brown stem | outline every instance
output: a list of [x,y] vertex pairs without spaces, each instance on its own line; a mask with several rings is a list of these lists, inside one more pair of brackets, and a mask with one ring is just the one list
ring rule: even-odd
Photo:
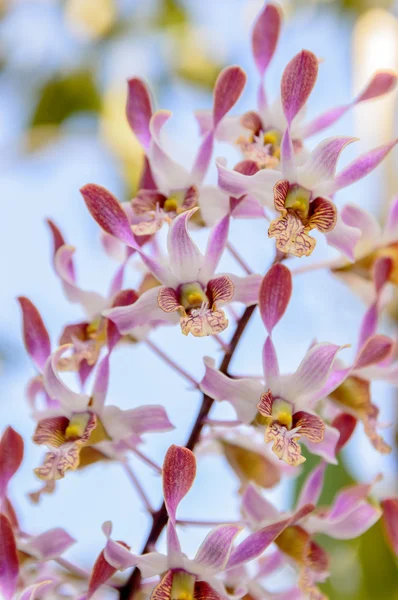
[[[228,369],[233,356],[242,335],[251,317],[255,310],[256,306],[252,306],[245,309],[244,313],[238,321],[235,330],[228,348],[223,357],[220,367],[222,373],[227,374]],[[202,403],[188,440],[185,446],[192,451],[198,442],[207,417],[214,402],[209,396],[203,394]],[[167,523],[168,517],[164,502],[161,507],[153,516],[153,523],[146,542],[142,550],[142,554],[150,552],[160,536]],[[119,600],[131,600],[139,588],[141,579],[140,571],[135,568],[126,583],[120,590]]]

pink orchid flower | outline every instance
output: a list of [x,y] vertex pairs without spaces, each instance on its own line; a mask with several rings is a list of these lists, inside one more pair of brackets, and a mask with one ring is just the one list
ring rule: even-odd
[[349,286],[367,301],[372,295],[373,286],[372,281],[372,271],[378,258],[391,258],[392,265],[388,281],[393,284],[398,284],[398,198],[394,198],[391,203],[385,226],[382,228],[375,217],[360,207],[352,204],[345,205],[341,211],[341,220],[347,228],[351,228],[358,238],[353,250],[354,263],[348,263],[342,257],[333,267],[333,272]]
[[292,288],[290,271],[283,265],[279,264],[273,266],[264,278],[261,286],[259,304],[261,315],[269,336],[266,340],[263,350],[264,383],[248,378],[232,379],[216,370],[211,359],[205,359],[206,373],[200,385],[203,392],[218,401],[226,400],[231,403],[242,423],[265,427],[265,441],[273,443],[273,450],[280,459],[295,467],[305,461],[297,440],[302,438],[312,452],[324,456],[329,462],[336,462],[334,452],[338,437],[338,431],[327,425],[323,421],[313,410],[319,400],[323,398],[322,389],[331,371],[337,354],[343,348],[332,344],[322,343],[314,345],[303,359],[295,373],[288,375],[280,375],[276,353],[271,336],[274,327],[282,317],[288,305]]
[[104,532],[108,539],[104,552],[104,556],[109,564],[118,569],[124,569],[133,566],[138,566],[144,578],[161,575],[162,579],[151,594],[151,600],[171,600],[175,598],[185,597],[197,600],[223,600],[228,594],[221,580],[217,578],[218,574],[246,563],[260,556],[282,531],[312,511],[313,505],[306,505],[289,517],[277,520],[271,524],[248,536],[234,548],[234,541],[242,528],[238,525],[221,525],[211,530],[198,550],[194,559],[190,559],[182,552],[177,533],[176,511],[180,503],[192,486],[196,472],[196,459],[190,450],[172,445],[166,454],[163,469],[163,489],[165,502],[169,518],[167,526],[167,556],[154,551],[138,557],[127,551],[125,546],[111,539],[111,525],[108,521],[103,527]]
[[[286,528],[275,541],[279,549],[264,559],[263,569],[268,575],[276,571],[288,562],[298,566],[300,571],[299,586],[310,598],[318,598],[316,584],[327,577],[329,559],[324,549],[313,539],[314,535],[322,533],[335,539],[352,539],[361,535],[371,527],[381,516],[381,510],[367,501],[373,484],[360,484],[345,488],[336,494],[333,504],[328,508],[319,508],[295,522],[293,526]],[[246,490],[242,499],[242,511],[250,528],[256,532],[287,513],[282,513],[263,497],[259,490],[252,483]],[[304,483],[294,511],[298,511],[304,506],[310,504],[317,505],[322,491],[326,463],[322,463],[312,471]]]
[[168,233],[168,266],[162,265],[140,251],[140,255],[150,271],[162,284],[160,288],[154,288],[144,292],[134,304],[104,311],[104,315],[116,324],[121,334],[127,334],[136,327],[163,320],[175,323],[179,321],[184,335],[204,336],[219,333],[227,327],[228,321],[219,305],[234,301],[241,302],[246,305],[256,304],[261,276],[254,275],[239,277],[231,274],[213,275],[227,242],[229,223],[229,217],[222,218],[210,232],[206,251],[203,256],[187,231],[188,221],[197,209],[193,209],[180,215],[173,220]]
[[383,288],[389,280],[391,265],[391,258],[379,258],[374,265],[374,284],[376,292],[376,299],[365,314],[360,329],[356,355],[352,364],[347,367],[340,362],[336,362],[321,392],[325,397],[329,397],[339,408],[352,415],[363,423],[365,432],[372,444],[379,452],[386,453],[391,452],[391,448],[383,439],[377,431],[379,424],[377,420],[379,409],[371,400],[370,382],[374,380],[385,380],[398,386],[398,364],[393,355],[394,342],[388,337],[376,333],[379,311],[379,301]]
[[[352,261],[353,253],[360,234],[358,230],[348,226],[338,217],[336,208],[330,197],[338,191],[363,178],[379,164],[396,144],[397,140],[368,152],[359,157],[337,174],[336,169],[338,159],[342,150],[356,139],[348,137],[333,137],[320,142],[301,165],[295,156],[289,127],[285,132],[281,144],[281,170],[264,169],[256,172],[252,175],[247,175],[228,169],[221,158],[217,162],[220,188],[237,198],[247,194],[255,197],[262,205],[273,207],[281,215],[270,223],[269,237],[275,237],[279,251],[300,257],[311,255],[317,241],[308,234],[314,227],[326,235],[328,243],[338,249]],[[301,86],[290,91],[284,104],[284,110],[289,122],[302,103],[305,90],[305,81],[302,76]]]
[[145,83],[137,78],[130,79],[128,83],[127,118],[131,128],[141,143],[146,153],[144,173],[137,194],[130,204],[138,222],[131,227],[136,236],[155,234],[162,226],[164,222],[169,223],[178,215],[196,206],[200,207],[200,218],[206,225],[212,225],[229,211],[229,199],[217,187],[203,185],[213,152],[214,132],[220,122],[239,99],[246,82],[246,75],[239,66],[232,66],[224,69],[220,74],[215,84],[213,96],[213,108],[211,114],[211,125],[199,148],[191,170],[187,170],[170,157],[161,138],[164,126],[171,116],[171,112],[164,110],[154,112],[149,91]]
[[38,422],[33,439],[34,443],[47,445],[49,449],[42,466],[34,470],[37,476],[47,482],[53,482],[64,477],[66,471],[78,468],[83,450],[90,446],[95,448],[97,459],[108,458],[123,460],[123,451],[132,450],[140,443],[142,434],[150,432],[161,432],[173,429],[163,406],[157,405],[149,405],[126,410],[122,410],[115,406],[105,404],[109,380],[109,354],[98,365],[91,395],[76,392],[66,386],[59,376],[57,366],[62,355],[70,350],[70,346],[62,346],[47,359],[43,371],[43,384],[47,394],[57,403],[53,408],[37,415]]
[[[254,161],[260,169],[268,168],[275,169],[279,166],[281,140],[287,125],[287,119],[283,109],[283,96],[270,104],[264,86],[264,80],[278,43],[282,22],[282,10],[278,5],[267,2],[255,21],[252,31],[252,54],[260,79],[257,97],[258,109],[238,116],[228,115],[221,120],[216,129],[216,139],[229,142],[238,146],[245,158]],[[389,71],[378,71],[355,99],[348,104],[330,109],[309,122],[304,122],[306,111],[306,102],[316,82],[318,70],[318,61],[315,56],[307,51],[303,51],[288,64],[282,76],[282,82],[289,80],[295,85],[295,80],[291,79],[293,62],[300,60],[302,70],[306,77],[307,94],[305,100],[291,122],[291,133],[295,152],[304,154],[303,143],[305,139],[329,127],[342,117],[345,113],[362,102],[383,96],[395,88],[397,80],[396,73]],[[211,116],[208,111],[197,111],[196,116],[203,134],[207,133],[211,125]],[[286,89],[282,84],[282,90]]]

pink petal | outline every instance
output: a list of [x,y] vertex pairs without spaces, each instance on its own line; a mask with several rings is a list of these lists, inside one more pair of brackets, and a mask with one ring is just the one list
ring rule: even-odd
[[161,432],[173,430],[174,428],[167,415],[167,413],[164,407],[159,405],[147,405],[124,411],[126,420],[130,423],[133,431],[138,435],[153,432]]
[[116,573],[117,569],[108,563],[107,559],[106,561],[104,550],[99,555],[95,562],[90,576],[88,592],[86,596],[87,600],[104,584]]
[[297,508],[300,508],[307,504],[311,504],[315,505],[318,503],[322,490],[323,486],[326,463],[321,462],[309,475],[305,481],[301,489],[299,497],[297,503]]
[[345,224],[351,227],[359,229],[361,232],[361,244],[371,247],[379,243],[382,233],[380,225],[377,219],[367,211],[356,205],[349,204],[342,207],[341,214],[342,218]]
[[229,216],[225,216],[211,229],[209,236],[204,259],[204,283],[214,274],[225,248],[228,239],[229,225]]
[[[50,229],[51,234],[53,243],[53,259],[61,246],[66,245],[66,242],[62,233],[56,224],[50,219],[45,219]],[[74,267],[72,264],[72,272],[71,274],[74,280]]]
[[[135,303],[138,298],[137,294],[134,290],[129,289],[119,292],[114,298],[112,304],[112,308],[119,306],[128,306]],[[121,338],[121,336],[116,326],[112,321],[108,320],[107,325],[107,341],[109,352],[111,352]]]
[[333,230],[325,234],[327,241],[329,245],[336,248],[346,256],[352,263],[355,259],[355,249],[358,242],[361,237],[361,231],[357,228],[346,224],[343,219],[343,215],[338,212],[336,224]]
[[266,521],[273,521],[278,520],[280,513],[268,500],[267,501],[253,484],[249,484],[244,493],[242,499],[242,509],[244,514],[253,526],[260,524]]
[[282,76],[281,87],[281,92],[283,109],[289,125],[290,125],[294,118],[305,104],[316,82],[318,71],[318,59],[311,51],[303,50],[291,60],[286,67]]
[[304,397],[309,395],[313,395],[322,388],[327,379],[337,354],[343,347],[326,343],[320,343],[312,347],[301,362],[296,372],[292,377],[289,383],[289,390],[286,391],[298,407],[299,403],[299,396]]
[[331,109],[318,117],[306,125],[303,132],[303,137],[308,137],[323,130],[333,124],[350,109],[361,102],[379,97],[391,91],[395,87],[397,78],[396,73],[385,71],[380,71],[374,75],[363,91],[359,94],[357,98],[349,104]]
[[385,234],[388,241],[398,241],[398,197],[393,199],[393,200],[390,206],[388,217],[385,230]]
[[321,532],[335,539],[353,539],[360,536],[373,526],[379,519],[381,515],[381,510],[366,502],[362,502],[355,510],[341,520],[337,522],[333,519],[329,524],[326,519],[324,525]]
[[195,562],[206,569],[216,572],[224,569],[228,561],[233,545],[235,539],[242,527],[234,525],[222,525],[210,531],[200,546],[194,559]]
[[252,33],[252,49],[253,57],[259,73],[261,77],[263,77],[274,54],[279,38],[282,22],[281,8],[277,5],[267,3],[256,19]]
[[128,81],[128,93],[126,109],[126,114],[128,122],[131,128],[144,148],[148,149],[150,143],[151,137],[149,125],[153,110],[149,91],[145,83],[140,78],[133,78]]
[[185,212],[175,218],[172,223],[169,230],[167,241],[170,265],[170,269],[180,283],[195,281],[198,279],[199,272],[202,266],[203,258],[198,248],[190,236],[187,227],[189,218],[198,210],[196,208]]
[[250,306],[258,303],[259,291],[262,279],[260,275],[254,274],[242,277],[228,273],[228,277],[232,282],[234,286],[233,302],[240,302],[247,306]]
[[58,374],[57,367],[58,362],[63,354],[71,348],[70,344],[61,347],[48,358],[43,371],[43,381],[45,389],[51,399],[57,400],[66,410],[75,411],[80,411],[85,409],[89,403],[89,397],[85,394],[80,394],[73,391],[63,383]]
[[52,580],[48,579],[31,585],[24,590],[19,597],[19,600],[35,600],[44,597],[43,594],[45,594],[58,586],[58,581],[53,579]]
[[0,591],[4,599],[5,600],[13,600],[17,587],[19,568],[19,564],[16,544],[11,524],[5,515],[0,514]]
[[262,357],[263,363],[263,367],[265,380],[267,385],[271,388],[273,387],[273,383],[279,376],[279,366],[276,351],[273,343],[271,338],[267,336],[263,349]]
[[133,248],[138,248],[134,239],[128,217],[118,201],[111,193],[104,188],[95,184],[87,184],[80,190],[90,214],[105,232],[119,239]]
[[77,541],[69,535],[63,528],[54,528],[30,539],[24,548],[32,552],[34,556],[44,561],[50,560],[58,557],[61,555]]
[[92,405],[95,411],[101,412],[104,406],[107,393],[108,389],[109,379],[109,355],[106,355],[98,365],[92,392]]
[[374,335],[366,340],[364,344],[361,348],[357,356],[354,364],[354,368],[357,369],[363,368],[380,363],[390,355],[394,345],[394,342],[389,338],[383,335]]
[[250,194],[262,204],[273,208],[273,201],[274,197],[273,190],[275,184],[281,179],[281,175],[280,171],[275,171],[271,169],[262,169],[252,175],[246,175],[234,170],[228,169],[225,165],[224,159],[217,159],[216,164],[218,172],[218,184],[220,188],[232,196],[238,198],[246,194]]
[[390,151],[396,145],[398,140],[394,140],[394,141],[374,149],[364,154],[355,160],[336,176],[334,183],[334,192],[348,186],[364,177],[377,167]]
[[25,347],[30,356],[38,369],[41,372],[48,357],[51,351],[51,347],[49,335],[39,312],[35,306],[28,298],[22,296],[18,298],[21,307],[23,322],[23,335]]
[[297,179],[296,167],[294,149],[289,129],[286,129],[281,142],[281,165],[283,178],[292,183],[296,183]]
[[7,427],[2,436],[0,442],[0,508],[2,499],[6,496],[8,483],[17,471],[22,463],[24,452],[24,444],[23,439],[11,426]]
[[286,310],[289,303],[292,292],[292,277],[288,268],[281,264],[275,264],[269,270],[262,280],[259,296],[259,303],[260,313],[265,326],[268,333],[271,334],[274,327],[279,322]]
[[340,435],[339,430],[325,423],[324,436],[322,441],[318,442],[313,442],[304,437],[303,436],[302,440],[311,453],[320,457],[330,464],[337,464],[336,453]]
[[398,558],[398,499],[394,498],[389,498],[382,501],[381,503],[383,510],[383,521],[385,533],[390,547]]
[[344,136],[327,138],[318,144],[311,154],[308,160],[302,168],[303,172],[309,173],[314,182],[321,183],[325,180],[333,178],[335,174],[338,159],[343,149],[348,145],[357,140],[357,138]]
[[170,520],[175,523],[177,507],[181,501],[189,491],[194,481],[196,474],[196,460],[194,454],[186,448],[173,445],[168,450],[165,457],[163,467],[163,490],[165,503]]
[[104,307],[106,303],[105,298],[96,292],[83,290],[75,284],[75,280],[71,277],[72,273],[73,257],[75,251],[75,247],[63,245],[56,253],[54,261],[56,271],[62,282],[65,294],[71,303],[77,303],[81,305],[90,319],[96,317]]
[[213,125],[215,129],[222,119],[237,102],[244,88],[247,78],[245,73],[241,67],[237,66],[231,66],[225,68],[219,75],[215,84],[213,105]]
[[350,439],[355,429],[357,422],[356,418],[350,414],[346,413],[341,413],[332,421],[332,426],[339,431],[340,435],[336,448],[336,455],[343,448]]
[[191,175],[192,183],[200,185],[205,177],[211,160],[214,144],[214,135],[213,131],[209,131],[211,132],[207,133],[200,146],[191,171]]
[[158,306],[158,297],[160,288],[152,288],[143,293],[133,304],[125,306],[119,306],[103,311],[103,315],[114,323],[122,335],[127,334],[134,331],[135,328],[157,322],[164,322],[177,323],[180,317],[174,313],[166,313]]
[[200,384],[200,389],[206,394],[217,401],[227,401],[231,403],[235,410],[239,419],[243,422],[249,424],[253,420],[257,413],[256,406],[264,389],[262,384],[258,381],[250,379],[232,379],[223,374],[214,367],[214,361],[207,357],[204,360],[206,369],[205,374]]

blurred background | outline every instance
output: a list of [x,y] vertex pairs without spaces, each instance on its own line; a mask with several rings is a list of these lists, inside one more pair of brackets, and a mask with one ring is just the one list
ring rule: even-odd
[[[26,494],[40,486],[31,470],[41,462],[44,451],[31,443],[34,424],[24,397],[25,384],[34,372],[21,343],[20,318],[15,296],[27,295],[40,310],[55,344],[64,323],[76,321],[82,316],[77,306],[67,304],[50,262],[50,239],[43,220],[50,216],[61,228],[68,242],[75,246],[79,280],[85,288],[105,292],[115,265],[102,254],[97,225],[90,219],[78,190],[89,181],[104,185],[123,201],[134,195],[142,164],[141,149],[125,121],[126,78],[140,75],[149,82],[158,106],[175,112],[169,132],[170,147],[176,158],[190,165],[199,138],[192,110],[211,107],[211,90],[220,69],[236,62],[246,70],[250,79],[237,109],[240,113],[254,107],[257,78],[250,52],[250,26],[264,2],[251,0],[0,0],[0,203],[0,432],[10,423],[25,437],[25,460],[10,490],[26,530],[34,534],[60,524],[79,541],[66,556],[89,569],[104,543],[100,528],[103,521],[113,519],[115,537],[126,541],[138,552],[150,525],[134,490],[119,465],[95,466],[69,475],[60,482],[54,495],[44,497],[39,506],[32,505]],[[323,59],[319,79],[308,108],[314,116],[334,105],[346,103],[378,68],[398,69],[398,4],[386,0],[300,0],[281,3],[287,21],[267,81],[270,96],[278,94],[281,73],[288,60],[304,46]],[[295,278],[294,298],[275,339],[284,370],[294,370],[312,340],[355,344],[365,307],[356,296],[325,272],[312,272]],[[110,401],[124,408],[153,403],[164,403],[177,431],[148,438],[147,453],[160,463],[170,442],[183,443],[201,398],[142,344],[120,349],[112,357]],[[332,577],[324,588],[332,600],[398,599],[397,571],[378,523],[362,539],[345,542],[324,541],[332,553]],[[382,470],[386,477],[375,489],[380,497],[397,495],[395,427],[384,434],[395,450],[388,456],[379,456],[370,446],[359,427],[344,453],[344,465],[329,468],[323,501],[329,502],[339,487],[355,480],[369,480]],[[206,455],[200,461],[199,474],[192,491],[181,507],[182,518],[235,519],[237,481],[221,457]],[[359,107],[339,121],[326,135],[357,135],[361,141],[346,150],[341,165],[360,153],[397,136],[396,110],[398,98],[394,95]],[[373,211],[383,221],[391,197],[398,192],[396,153],[371,175],[338,195],[337,204],[352,200]],[[151,338],[199,379],[203,373],[202,355],[220,356],[215,342],[207,339],[183,338],[176,327],[157,330]],[[232,239],[253,269],[263,273],[272,259],[273,250],[261,222],[233,222]],[[252,322],[231,369],[237,373],[260,373],[263,330],[258,317]],[[373,384],[374,399],[381,409],[381,421],[397,423],[396,394],[386,384]],[[142,464],[133,463],[156,507],[161,497],[160,482]],[[283,509],[290,507],[301,481],[286,483],[268,495]],[[204,529],[186,528],[180,536],[189,556],[204,536]],[[319,237],[314,261],[333,256],[333,252]],[[235,150],[220,144],[215,155],[237,161]],[[396,323],[390,314],[382,325],[382,330],[396,336]],[[232,415],[228,407],[217,406],[213,414],[220,417]],[[225,257],[221,268],[236,270],[236,265]],[[305,473],[314,464],[309,458],[304,469]],[[215,181],[214,166],[208,179]]]

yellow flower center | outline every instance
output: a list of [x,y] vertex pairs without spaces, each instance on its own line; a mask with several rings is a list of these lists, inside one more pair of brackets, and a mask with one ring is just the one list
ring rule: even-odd
[[176,196],[173,196],[173,195],[166,199],[163,209],[166,212],[176,212],[178,208],[178,202]]
[[170,600],[193,600],[194,596],[195,577],[189,573],[182,571],[178,571],[173,573],[173,579],[171,592],[170,596]]
[[287,195],[285,202],[285,208],[290,209],[296,212],[302,220],[306,220],[308,218],[311,195],[311,192],[300,186],[291,186]]
[[79,413],[74,415],[73,415],[65,431],[65,436],[66,440],[70,440],[77,439],[82,437],[85,431],[90,417],[90,413]]
[[187,310],[196,308],[200,308],[203,303],[207,303],[208,299],[202,288],[198,282],[194,282],[192,283],[184,284],[181,286],[180,299],[181,305]]
[[279,131],[277,130],[270,130],[263,134],[263,141],[264,145],[265,145],[269,144],[273,146],[274,152],[279,151],[279,148],[281,140],[281,135]]
[[292,426],[292,405],[288,402],[282,399],[277,399],[273,402],[272,411],[272,416],[275,422],[276,421],[281,425],[285,426],[289,431]]

